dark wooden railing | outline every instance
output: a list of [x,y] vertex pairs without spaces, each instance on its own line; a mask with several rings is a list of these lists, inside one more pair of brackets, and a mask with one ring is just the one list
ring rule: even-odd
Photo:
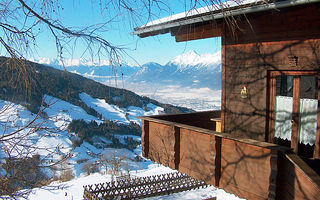
[[[320,195],[320,190],[318,176],[312,173],[312,169],[307,166],[301,167],[301,164],[293,164],[304,162],[296,155],[294,163],[292,159],[291,149],[273,144],[249,139],[244,139],[236,138],[224,133],[215,132],[215,124],[209,119],[219,117],[220,111],[213,111],[207,112],[177,115],[141,117],[142,123],[142,143],[143,155],[152,160],[179,171],[197,179],[223,189],[240,197],[248,199],[317,199]],[[294,174],[284,178],[284,174],[288,173],[288,170]],[[301,180],[303,184],[308,183],[307,187],[296,185],[301,184]],[[315,189],[309,196],[309,188]],[[288,190],[286,194],[281,193],[282,189]],[[310,174],[314,175],[311,180]],[[299,187],[301,192],[297,192]],[[309,198],[300,198],[301,196]]]

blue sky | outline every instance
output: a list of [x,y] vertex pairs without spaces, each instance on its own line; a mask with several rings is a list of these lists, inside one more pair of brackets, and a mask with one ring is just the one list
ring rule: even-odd
[[[124,57],[125,61],[133,64],[135,59],[140,65],[149,62],[157,62],[161,64],[165,64],[176,56],[189,51],[195,51],[199,54],[214,53],[220,50],[221,46],[220,38],[214,38],[176,43],[175,38],[168,34],[145,38],[142,39],[135,35],[130,34],[133,30],[133,28],[144,24],[147,20],[142,17],[142,21],[138,22],[136,19],[130,21],[127,15],[124,15],[119,17],[109,25],[111,25],[107,32],[106,32],[101,35],[115,45],[119,45],[127,49],[127,53],[133,58],[126,56]],[[63,24],[68,27],[71,26],[84,26],[107,21],[115,13],[112,13],[112,9],[107,12],[101,13],[99,12],[100,8],[98,4],[99,0],[93,0],[93,4],[87,1],[73,0],[64,0],[60,2],[64,8],[59,15]],[[44,57],[55,58],[56,56],[55,42],[53,37],[48,37],[47,33],[44,32],[38,39],[38,50],[34,57]],[[155,19],[165,17],[171,14],[183,12],[185,8],[178,0],[174,1],[167,0],[169,9],[165,12],[159,12],[152,18]],[[68,57],[79,58],[83,50],[84,46],[79,45],[72,55],[68,55]],[[109,58],[101,58],[105,60]]]

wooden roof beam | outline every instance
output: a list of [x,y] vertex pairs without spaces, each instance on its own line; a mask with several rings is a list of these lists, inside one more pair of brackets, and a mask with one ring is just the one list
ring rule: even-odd
[[190,41],[191,40],[202,39],[214,37],[218,37],[222,36],[222,25],[220,22],[219,24],[215,23],[203,23],[205,24],[195,25],[191,25],[185,26],[175,30],[171,30],[171,35],[176,37],[176,42]]

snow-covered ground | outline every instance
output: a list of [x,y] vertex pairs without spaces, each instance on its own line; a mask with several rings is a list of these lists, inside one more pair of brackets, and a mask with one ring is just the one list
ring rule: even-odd
[[[111,175],[108,175],[99,173],[95,173],[88,176],[83,174],[80,176],[70,181],[66,182],[54,182],[49,185],[49,187],[37,188],[33,189],[29,196],[29,200],[55,199],[64,200],[70,200],[83,199],[83,185],[89,185],[111,181],[112,179]],[[201,200],[210,198],[215,197],[219,200],[242,200],[234,195],[227,193],[221,189],[217,189],[211,186],[210,187],[197,189],[178,193],[173,194],[154,197],[150,198],[145,198],[151,200],[174,200],[178,199],[189,200]],[[130,175],[137,177],[141,177],[174,172],[175,171],[163,166],[154,163],[150,164],[144,169],[130,171]],[[48,189],[53,186],[61,188],[51,191]]]
[[[88,176],[82,175],[70,181],[62,183],[60,182],[54,182],[49,186],[60,186],[60,189],[52,191],[47,190],[45,186],[41,189],[37,188],[33,189],[29,197],[30,200],[53,199],[67,200],[74,199],[82,199],[83,191],[83,185],[88,185],[110,181],[111,181],[111,175],[105,175],[100,173],[96,173]],[[164,199],[168,200],[179,199],[204,199],[216,196],[216,192],[217,190],[213,187],[207,187],[207,188],[188,191],[174,194],[150,198],[149,199],[157,200]],[[174,172],[171,169],[157,164],[150,164],[144,169],[135,171],[131,171],[130,174],[137,177],[141,177],[153,175]]]
[[[21,139],[21,136],[19,142],[25,142],[40,148],[35,153],[45,156],[41,149],[42,148],[55,148],[59,145],[59,150],[63,153],[68,153],[71,151],[71,143],[70,139],[72,135],[67,132],[67,127],[72,120],[79,119],[83,119],[88,122],[93,120],[100,124],[102,121],[93,116],[87,114],[83,109],[68,102],[46,95],[45,95],[44,100],[49,106],[42,112],[46,113],[46,117],[37,118],[34,123],[39,126],[36,130],[34,126],[26,128],[20,131],[20,135],[27,135],[28,140]],[[113,120],[119,123],[129,124],[131,122],[140,124],[140,121],[135,117],[146,115],[157,114],[164,109],[152,104],[148,104],[148,110],[146,111],[141,108],[131,106],[125,109],[117,107],[118,106],[108,104],[103,100],[95,99],[84,93],[81,94],[82,101],[102,115],[104,119],[108,119]],[[23,106],[6,101],[0,100],[0,134],[7,135],[25,126],[38,116],[25,109]],[[51,129],[41,129],[40,127],[45,127]],[[4,141],[3,146],[7,145]]]
[[[50,128],[56,132],[40,131],[27,135],[33,140],[26,140],[38,147],[57,148],[59,145],[59,150],[62,154],[70,156],[65,165],[70,168],[75,176],[75,178],[66,182],[55,181],[48,186],[40,188],[34,188],[30,194],[29,199],[33,200],[48,199],[82,199],[83,191],[83,185],[93,184],[110,181],[112,178],[110,174],[105,174],[106,170],[104,165],[99,165],[99,172],[88,175],[82,168],[84,163],[88,161],[99,164],[99,159],[103,156],[115,155],[118,157],[126,157],[122,162],[121,171],[124,173],[129,170],[131,175],[139,177],[171,172],[174,171],[169,168],[153,163],[149,160],[142,159],[142,161],[134,160],[138,156],[142,156],[141,145],[132,151],[126,149],[98,148],[97,146],[84,142],[78,147],[72,148],[71,138],[74,137],[74,133],[69,133],[66,128],[71,121],[75,119],[83,119],[87,121],[93,120],[100,124],[102,121],[93,116],[87,114],[82,108],[56,98],[46,95],[44,101],[51,106],[45,109],[46,117],[39,118],[36,122]],[[82,101],[102,115],[105,119],[114,119],[119,123],[128,124],[130,121],[141,124],[135,116],[159,114],[164,109],[149,103],[147,111],[136,107],[120,108],[114,105],[107,104],[104,100],[93,98],[83,92],[80,96]],[[7,134],[29,123],[36,115],[27,110],[22,106],[5,101],[0,100],[0,130],[2,134]],[[220,197],[228,195],[221,192],[213,187],[209,187],[204,189],[198,189],[181,193],[151,198],[149,199],[204,199],[216,196],[217,193],[222,193]],[[122,144],[125,137],[132,137],[134,140],[141,141],[141,137],[129,135],[118,135],[117,137]],[[98,137],[93,141],[99,141],[106,144],[112,142],[103,137]],[[47,151],[39,149],[37,152],[43,157],[46,156]],[[170,87],[168,91],[161,91],[170,98]],[[183,95],[182,93],[174,96],[182,99]],[[2,159],[6,157],[3,151],[0,151]],[[62,156],[56,156],[49,159],[56,160]],[[53,187],[57,188],[54,191],[49,189]],[[203,90],[204,94],[209,91]],[[2,148],[6,145],[3,142]],[[190,89],[190,93],[195,92]],[[47,172],[49,176],[53,174]],[[25,130],[28,134],[29,129]],[[231,197],[225,198],[230,199]]]
[[156,106],[152,104],[151,103],[147,105],[147,111],[146,111],[141,108],[133,106],[129,106],[128,108],[120,108],[117,106],[106,103],[104,99],[96,99],[91,97],[91,96],[84,93],[82,93],[79,95],[81,99],[87,106],[92,108],[102,115],[104,119],[106,119],[119,122],[121,123],[128,124],[131,122],[138,123],[136,124],[141,124],[139,119],[135,117],[142,116],[151,115],[155,115],[159,114],[164,111],[164,109],[160,107]]

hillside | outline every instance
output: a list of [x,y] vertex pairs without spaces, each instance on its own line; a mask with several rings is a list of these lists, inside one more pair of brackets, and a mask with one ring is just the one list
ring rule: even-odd
[[[14,102],[23,104],[25,106],[31,111],[35,113],[37,112],[41,104],[44,93],[45,94],[55,97],[81,107],[89,114],[99,117],[97,112],[83,103],[79,95],[84,92],[94,98],[100,99],[104,99],[106,103],[116,105],[121,108],[125,108],[130,106],[134,106],[142,108],[146,108],[146,105],[150,103],[164,108],[164,113],[169,113],[190,112],[190,109],[160,103],[147,97],[142,97],[128,90],[107,86],[76,74],[65,71],[58,70],[47,66],[31,62],[26,62],[27,68],[26,76],[22,75],[25,74],[17,69],[20,69],[14,66],[20,64],[11,59],[0,56],[0,98],[4,100],[9,100]],[[27,81],[24,77],[28,77]]]

